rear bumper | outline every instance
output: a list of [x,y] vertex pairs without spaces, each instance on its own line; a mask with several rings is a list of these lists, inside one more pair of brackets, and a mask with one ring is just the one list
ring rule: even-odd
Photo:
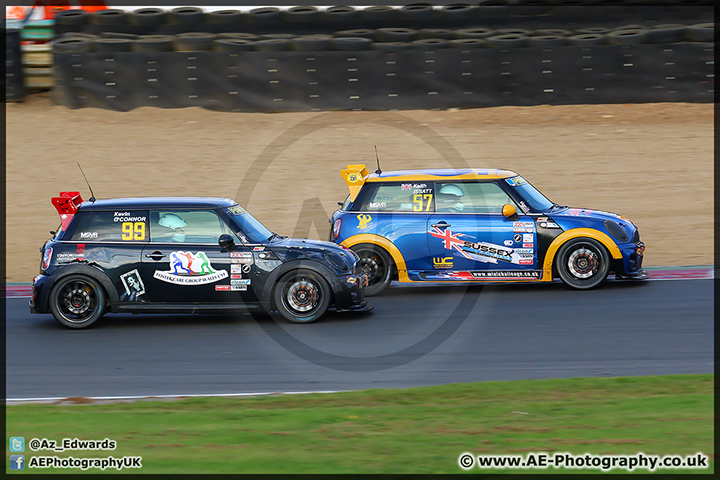
[[30,313],[35,314],[40,314],[49,313],[48,296],[48,290],[49,276],[40,274],[33,279],[31,297],[29,304]]

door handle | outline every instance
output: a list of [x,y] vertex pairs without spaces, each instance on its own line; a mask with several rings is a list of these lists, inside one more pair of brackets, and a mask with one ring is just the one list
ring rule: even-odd
[[161,260],[161,259],[166,257],[167,256],[161,253],[163,252],[156,251],[148,255],[147,253],[145,256],[146,258],[150,258],[157,261]]
[[441,221],[441,222],[430,225],[433,227],[440,228],[444,228],[451,227],[451,225],[444,221]]

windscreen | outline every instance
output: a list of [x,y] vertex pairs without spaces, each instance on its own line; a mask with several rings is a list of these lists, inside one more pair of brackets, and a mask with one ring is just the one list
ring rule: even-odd
[[251,215],[242,207],[238,205],[227,207],[225,210],[232,220],[252,243],[263,243],[268,242],[273,233],[269,230],[261,223]]

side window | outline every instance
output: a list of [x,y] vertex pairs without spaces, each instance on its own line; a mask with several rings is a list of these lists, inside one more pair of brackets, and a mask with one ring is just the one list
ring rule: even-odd
[[434,211],[435,205],[433,189],[433,183],[426,183],[419,182],[415,183],[397,183],[372,185],[364,187],[372,189],[365,195],[359,208],[353,210],[389,212],[430,212]]
[[163,211],[150,211],[150,234],[152,242],[169,243],[187,243],[216,244],[221,234],[229,234],[238,242],[237,236],[213,210],[163,210]]
[[495,183],[491,182],[453,183],[436,183],[437,199],[437,212],[444,212],[487,214],[502,213],[502,206],[509,203],[515,206],[515,202]]
[[80,212],[73,222],[73,231],[70,240],[74,241],[89,242],[95,241],[106,242],[148,242],[148,211],[127,211],[102,211]]

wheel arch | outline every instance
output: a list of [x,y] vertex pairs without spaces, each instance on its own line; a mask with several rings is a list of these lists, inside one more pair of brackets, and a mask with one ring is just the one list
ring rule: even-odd
[[301,269],[313,271],[322,277],[330,286],[333,293],[331,305],[336,305],[338,293],[342,292],[342,288],[336,274],[328,267],[317,261],[309,259],[296,259],[284,263],[270,273],[265,283],[266,287],[263,291],[260,297],[260,301],[264,309],[269,312],[275,307],[274,302],[274,293],[279,280],[285,275],[290,272]]
[[86,264],[77,263],[64,266],[55,270],[50,276],[50,281],[45,289],[43,289],[44,305],[49,305],[50,297],[50,293],[59,280],[70,275],[85,275],[99,282],[107,295],[107,301],[111,304],[119,302],[119,295],[111,279],[103,271],[96,267]]
[[623,257],[616,243],[606,234],[597,230],[586,228],[576,228],[565,231],[554,239],[548,248],[544,259],[542,281],[551,281],[556,273],[554,265],[556,253],[566,242],[576,238],[590,238],[597,241],[606,248],[609,253],[611,258],[611,263]]
[[410,280],[407,274],[406,264],[403,256],[399,249],[388,239],[376,234],[363,233],[349,237],[339,244],[348,248],[365,243],[376,245],[384,249],[392,259],[394,263],[393,266],[397,275],[397,279],[401,282],[409,282]]

